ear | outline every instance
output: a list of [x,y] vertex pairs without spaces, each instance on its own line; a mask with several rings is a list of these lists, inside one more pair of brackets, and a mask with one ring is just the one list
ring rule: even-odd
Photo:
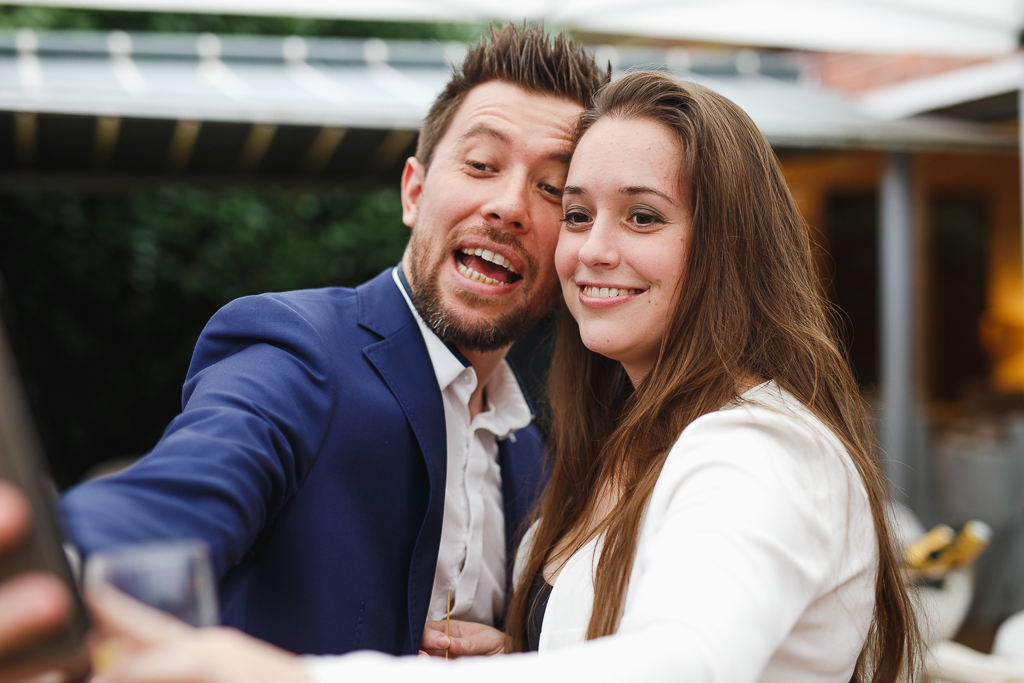
[[403,223],[410,228],[414,226],[418,211],[418,205],[421,198],[426,171],[421,162],[414,157],[409,157],[406,161],[401,180],[401,194],[403,213]]

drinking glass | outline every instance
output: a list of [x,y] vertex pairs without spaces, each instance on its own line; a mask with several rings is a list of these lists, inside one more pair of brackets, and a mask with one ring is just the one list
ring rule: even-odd
[[85,565],[83,583],[87,589],[107,583],[147,604],[170,614],[194,626],[201,627],[218,625],[218,605],[214,575],[208,547],[203,541],[158,541],[123,546],[90,554]]

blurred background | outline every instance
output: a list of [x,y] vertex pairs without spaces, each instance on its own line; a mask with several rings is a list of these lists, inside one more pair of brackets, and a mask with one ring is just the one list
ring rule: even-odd
[[[836,305],[857,379],[878,415],[879,437],[896,496],[928,526],[982,519],[994,529],[993,543],[978,564],[978,589],[960,640],[985,651],[1000,620],[1024,608],[1024,296],[1021,196],[1022,0],[519,0],[374,0],[68,0],[0,7],[0,302],[59,487],[147,452],[180,407],[180,389],[197,335],[217,307],[240,295],[293,288],[358,284],[398,261],[407,238],[397,191],[403,160],[413,152],[420,119],[469,45],[494,21],[543,21],[552,30],[567,29],[617,72],[639,66],[663,69],[715,88],[747,110],[776,149],[790,186],[818,244],[824,285]],[[535,391],[543,378],[534,350],[545,334],[538,330],[514,352]]]

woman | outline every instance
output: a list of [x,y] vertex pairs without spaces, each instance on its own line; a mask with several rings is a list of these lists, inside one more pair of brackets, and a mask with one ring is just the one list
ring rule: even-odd
[[[565,215],[555,259],[566,303],[551,376],[555,466],[538,518],[521,545],[505,640],[489,629],[459,624],[453,651],[528,650],[533,639],[545,655],[466,659],[450,664],[364,653],[299,662],[234,636],[186,636],[126,659],[109,674],[113,681],[236,680],[235,673],[182,676],[181,661],[259,662],[248,675],[273,671],[274,680],[338,681],[359,676],[416,680],[636,679],[648,681],[895,681],[914,672],[917,660],[916,632],[883,512],[886,487],[872,454],[865,410],[838,345],[815,277],[809,239],[768,144],[740,108],[710,90],[651,71],[621,77],[600,93],[596,107],[581,118],[563,200]],[[423,646],[439,653],[449,642],[428,627]],[[173,674],[142,675],[161,666],[179,668]]]

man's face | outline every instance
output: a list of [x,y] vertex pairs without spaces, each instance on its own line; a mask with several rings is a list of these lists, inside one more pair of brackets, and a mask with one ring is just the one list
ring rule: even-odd
[[528,93],[515,86],[498,81],[481,84],[468,93],[436,148],[428,171],[415,158],[408,161],[402,178],[403,220],[413,231],[403,261],[418,311],[438,336],[464,350],[487,351],[505,347],[535,324],[550,307],[558,293],[558,280],[553,261],[561,217],[561,195],[569,159],[571,125],[582,108],[570,101]]

